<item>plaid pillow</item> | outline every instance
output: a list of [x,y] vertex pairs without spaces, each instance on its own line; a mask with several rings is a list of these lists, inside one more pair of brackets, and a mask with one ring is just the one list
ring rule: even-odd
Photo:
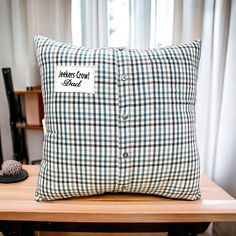
[[93,49],[60,43],[41,36],[35,36],[36,52],[41,74],[46,127],[44,138],[43,156],[36,195],[36,201],[49,200],[114,192],[126,192],[152,194],[173,198],[193,200],[200,198],[199,183],[199,159],[195,129],[195,109],[197,74],[200,55],[200,41],[195,41],[182,45],[151,49],[129,49],[109,48]]

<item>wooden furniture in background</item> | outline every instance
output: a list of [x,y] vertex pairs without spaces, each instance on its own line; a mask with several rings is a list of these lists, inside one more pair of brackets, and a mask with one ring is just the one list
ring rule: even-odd
[[20,123],[20,122],[16,124],[16,127],[20,128],[29,129],[42,130],[43,109],[42,95],[41,90],[37,89],[33,90],[27,91],[15,91],[15,95],[23,98],[23,101],[25,113],[26,122],[24,123]]
[[[42,97],[42,93],[40,89],[41,88],[36,87],[31,90],[21,91],[15,91],[15,96],[17,96],[20,100],[21,98],[21,104],[23,107],[24,112],[25,122],[20,122],[16,123],[16,127],[19,129],[23,129],[38,130],[43,131],[42,120],[44,116],[44,111]],[[41,158],[30,162],[32,163],[30,164],[39,164],[41,160]]]
[[39,166],[23,166],[29,173],[29,178],[22,182],[10,184],[0,184],[0,230],[7,231],[16,230],[21,236],[22,231],[28,236],[30,236],[34,230],[41,231],[59,231],[102,232],[162,232],[169,231],[170,236],[196,235],[203,232],[211,221],[236,221],[236,200],[234,199],[204,175],[201,176],[201,183],[202,199],[194,201],[177,200],[159,197],[154,195],[134,194],[108,194],[86,197],[76,198],[46,202],[35,202],[35,196],[36,186],[39,170]]

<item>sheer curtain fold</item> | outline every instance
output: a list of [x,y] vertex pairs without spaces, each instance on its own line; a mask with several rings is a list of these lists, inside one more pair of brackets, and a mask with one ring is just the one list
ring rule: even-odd
[[228,36],[229,28],[231,6],[230,1],[223,1],[220,0],[216,1],[205,1],[205,11],[203,28],[202,47],[202,57],[199,74],[199,84],[198,91],[199,91],[198,98],[199,98],[198,105],[198,114],[200,114],[198,120],[199,139],[203,164],[205,172],[213,178],[218,174],[215,171],[215,166],[218,158],[217,154],[219,146],[218,140],[219,136],[219,122],[221,114],[222,104],[222,99],[225,76],[224,77],[226,61],[228,41],[231,40]]
[[150,44],[147,46],[153,48],[153,47],[170,45],[172,44],[173,34],[174,12],[174,8],[175,4],[174,0],[164,1],[166,0],[155,1],[157,0],[152,0],[151,3],[151,10],[150,14],[151,18],[151,26],[149,34],[150,34]]
[[129,32],[130,30],[129,37],[129,45],[127,45],[131,48],[142,48],[149,47],[150,35],[150,18],[151,4],[151,0],[144,0],[146,1],[140,0],[130,0],[129,3],[129,10],[130,14],[129,25]]
[[[218,141],[219,147],[216,158],[222,161],[216,161],[215,170],[215,178],[218,182],[224,186],[226,190],[236,197],[236,185],[234,181],[231,181],[236,179],[235,173],[236,159],[234,158],[236,154],[236,112],[235,105],[236,97],[235,93],[236,89],[236,81],[235,77],[236,73],[236,68],[235,64],[236,60],[236,17],[235,19],[236,11],[236,0],[233,0],[231,6],[228,37],[224,70],[224,81],[222,91],[222,95],[221,110],[219,124],[220,125],[218,137]],[[226,175],[224,170],[228,170]],[[236,229],[234,234],[236,236]]]
[[72,2],[72,13],[75,13],[72,15],[73,23],[72,21],[73,33],[72,31],[73,40],[77,45],[81,46],[94,47],[92,48],[104,47],[108,46],[107,27],[107,0],[76,0]]

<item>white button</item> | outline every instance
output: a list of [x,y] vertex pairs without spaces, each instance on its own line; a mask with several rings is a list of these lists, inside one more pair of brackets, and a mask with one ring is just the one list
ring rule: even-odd
[[126,184],[125,186],[124,184],[121,188],[122,191],[125,191],[127,188]]
[[125,74],[124,73],[121,77],[122,82],[123,81],[126,81],[128,78],[129,77]]
[[124,121],[128,120],[129,116],[128,114],[123,114],[122,117]]
[[127,152],[124,152],[123,154],[123,158],[128,158],[128,156],[129,156]]

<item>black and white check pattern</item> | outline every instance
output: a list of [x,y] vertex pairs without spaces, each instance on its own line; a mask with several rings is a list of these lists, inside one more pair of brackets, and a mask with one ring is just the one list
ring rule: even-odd
[[[193,200],[200,198],[199,181],[199,174],[200,170],[195,128],[195,108],[197,76],[201,45],[199,40],[183,45],[152,49],[127,49],[109,48],[93,49],[60,43],[38,35],[35,39],[36,51],[41,73],[46,127],[47,131],[44,138],[43,156],[36,195],[37,201],[101,194],[107,192],[126,192],[152,194],[173,198]],[[54,92],[54,75],[55,65],[82,66],[96,66],[95,79],[95,94],[83,93]]]

